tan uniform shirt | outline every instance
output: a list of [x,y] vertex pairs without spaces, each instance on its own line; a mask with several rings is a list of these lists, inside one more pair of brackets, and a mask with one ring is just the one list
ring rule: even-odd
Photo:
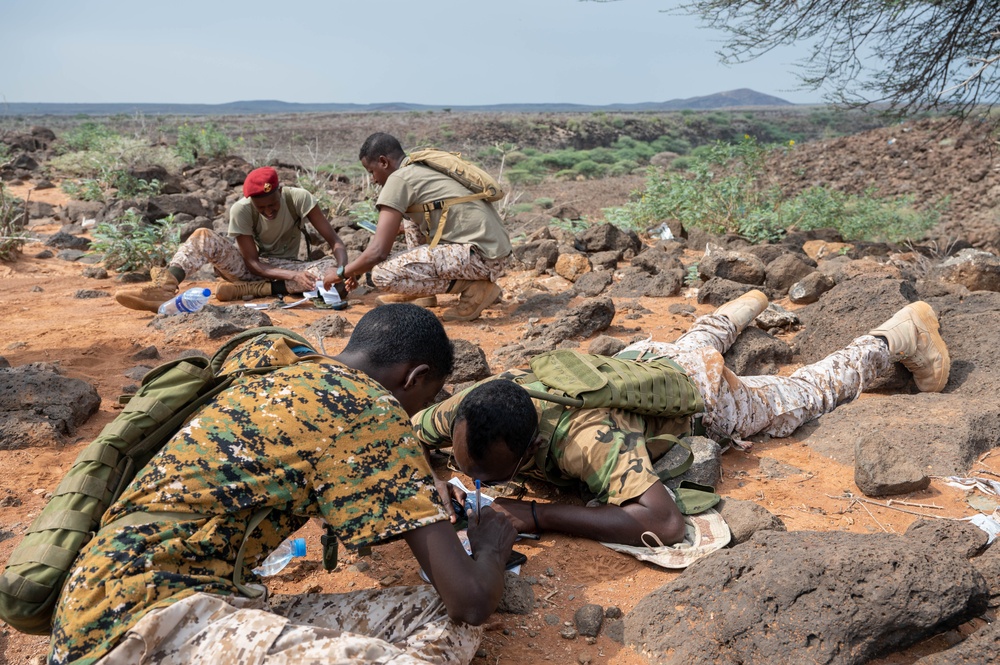
[[[499,215],[490,203],[478,200],[455,205],[449,209],[441,238],[442,242],[458,244],[473,244],[487,260],[508,256],[512,250],[508,234]],[[425,165],[405,164],[390,175],[376,202],[376,207],[387,206],[402,213],[412,205],[443,199],[467,196],[472,192],[455,180]],[[430,221],[422,224],[420,229],[427,238],[433,237],[441,217],[441,211],[434,211],[428,216]],[[419,223],[421,215],[414,218]]]
[[[262,258],[270,257],[294,260],[298,258],[301,239],[300,227],[295,222],[296,218],[303,219],[302,224],[307,223],[303,220],[316,205],[316,200],[308,190],[296,187],[284,187],[280,195],[280,210],[275,220],[269,220],[258,214],[256,229],[253,222],[254,212],[253,204],[250,198],[243,198],[236,202],[230,210],[229,236],[249,235],[253,237]],[[289,192],[295,209],[294,213],[287,208],[285,192]]]

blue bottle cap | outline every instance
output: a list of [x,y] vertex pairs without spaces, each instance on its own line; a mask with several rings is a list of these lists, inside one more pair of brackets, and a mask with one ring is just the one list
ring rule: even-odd
[[211,290],[205,287],[202,291],[202,295],[206,298],[211,296]]
[[292,557],[304,557],[306,553],[306,542],[304,538],[296,538],[292,540]]

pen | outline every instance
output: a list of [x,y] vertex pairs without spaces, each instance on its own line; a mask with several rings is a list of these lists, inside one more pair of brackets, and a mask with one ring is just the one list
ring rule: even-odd
[[477,522],[480,518],[481,500],[481,482],[479,479],[475,479],[476,497],[476,510]]

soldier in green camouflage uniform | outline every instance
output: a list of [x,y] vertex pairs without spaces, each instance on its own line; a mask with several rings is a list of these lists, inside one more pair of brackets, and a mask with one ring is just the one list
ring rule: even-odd
[[[513,382],[525,372],[512,371],[484,381],[414,416],[418,437],[428,448],[452,447],[457,468],[483,481],[506,480],[520,471],[561,485],[579,484],[599,509],[499,499],[496,503],[512,515],[520,531],[551,529],[608,542],[640,546],[643,532],[651,531],[667,545],[683,539],[683,518],[652,465],[669,449],[664,435],[688,435],[691,422],[648,417],[608,408],[573,409],[533,399]],[[707,436],[742,446],[742,439],[762,431],[774,436],[787,436],[799,426],[851,400],[897,360],[909,367],[920,390],[940,391],[947,383],[950,361],[933,310],[925,303],[912,303],[880,327],[820,361],[797,370],[791,376],[739,377],[727,368],[722,355],[768,303],[764,293],[753,291],[697,320],[692,328],[673,343],[642,341],[619,352],[625,357],[667,357],[683,367],[705,403],[703,423]]]
[[[197,413],[140,472],[102,519],[100,530],[76,560],[54,616],[51,663],[112,663],[469,662],[478,645],[481,624],[500,600],[504,567],[516,532],[506,518],[490,510],[470,532],[475,557],[468,557],[449,522],[421,448],[413,437],[408,416],[429,403],[452,368],[452,350],[441,325],[431,313],[413,305],[396,305],[371,311],[358,324],[346,349],[336,358],[317,357],[264,374],[243,376]],[[333,527],[339,540],[352,549],[404,538],[438,590],[426,587],[336,596],[311,595],[272,605],[233,578],[242,549],[246,571],[253,568],[311,517],[320,517]],[[289,354],[312,352],[272,340],[246,345],[230,358],[225,369],[287,364]],[[248,527],[254,517],[264,516],[256,528]]]

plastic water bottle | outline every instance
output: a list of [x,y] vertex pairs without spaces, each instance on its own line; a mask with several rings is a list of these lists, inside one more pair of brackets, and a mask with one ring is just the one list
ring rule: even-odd
[[276,574],[286,567],[291,560],[296,557],[304,557],[306,553],[306,543],[304,538],[297,538],[293,539],[288,539],[283,542],[265,559],[261,565],[252,571],[260,576],[271,576]]
[[157,312],[161,315],[172,315],[195,312],[203,308],[211,295],[211,290],[206,288],[191,288],[173,298],[162,303]]

